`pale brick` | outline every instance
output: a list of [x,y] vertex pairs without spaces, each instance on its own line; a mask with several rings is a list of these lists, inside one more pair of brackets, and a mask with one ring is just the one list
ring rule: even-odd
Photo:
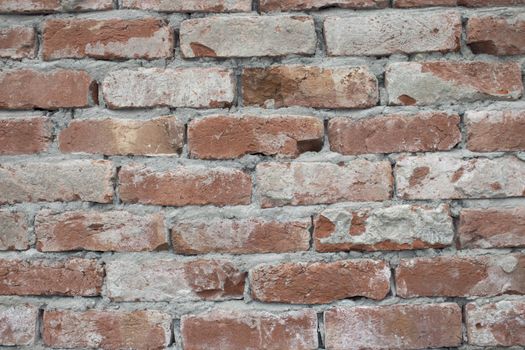
[[12,27],[0,28],[0,58],[22,59],[23,58],[34,58],[36,51],[36,36],[34,28],[21,26],[14,26]]
[[26,13],[30,14],[41,13],[72,12],[92,11],[101,10],[109,10],[113,8],[113,0],[73,0],[75,1],[67,0],[0,0],[0,13]]
[[473,151],[487,152],[496,151],[525,151],[525,110],[500,110],[498,111],[473,111],[465,113],[465,124],[468,132],[467,139],[467,148]]
[[25,304],[23,305],[0,305],[0,345],[5,346],[14,346],[33,345],[36,337],[38,311],[38,307]]
[[13,212],[6,210],[0,210],[0,250],[25,250],[29,248],[28,225],[28,219],[25,213],[17,212]]
[[264,12],[289,11],[315,10],[329,7],[335,7],[351,9],[371,9],[388,7],[389,4],[387,0],[259,0],[259,9]]
[[122,0],[122,7],[127,8],[158,11],[161,12],[208,12],[212,13],[231,12],[250,12],[252,9],[252,0]]

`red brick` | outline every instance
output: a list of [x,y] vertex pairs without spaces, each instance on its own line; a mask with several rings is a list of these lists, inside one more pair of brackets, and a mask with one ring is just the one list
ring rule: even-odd
[[112,181],[113,171],[111,162],[102,160],[68,160],[66,161],[44,162],[40,161],[6,162],[0,165],[0,204],[10,204],[22,202],[82,201],[102,203],[111,203],[113,198],[113,188]]
[[359,119],[353,119],[346,117],[338,117],[331,119],[328,125],[328,132],[331,151],[345,154],[387,153],[400,152],[420,152],[444,150],[450,150],[462,139],[459,127],[460,117],[456,115],[450,115],[438,112],[424,112],[413,115],[390,115]]
[[496,208],[480,209],[463,209],[460,213],[460,218],[458,231],[460,244],[462,248],[492,248],[525,247],[525,207],[517,207],[510,209],[500,209]]
[[0,275],[4,277],[0,281],[0,295],[36,295],[49,296],[53,295],[62,296],[95,296],[100,295],[104,277],[104,270],[102,266],[98,264],[96,260],[92,260],[79,258],[70,258],[72,259],[59,260],[55,261],[47,259],[27,260],[0,260]]
[[17,212],[13,212],[6,210],[0,210],[0,250],[25,250],[29,248],[28,225],[28,219],[25,213]]
[[360,260],[348,260],[329,263],[322,262],[312,263],[286,263],[275,265],[260,265],[250,270],[250,284],[253,298],[259,301],[298,304],[322,304],[353,297],[365,297],[377,300],[385,298],[389,291],[390,285],[390,270],[385,261],[362,259]]
[[242,75],[242,84],[244,104],[280,108],[278,107],[301,106],[319,108],[363,108],[375,106],[378,101],[378,87],[376,77],[364,67],[347,67],[325,68],[313,66],[290,65],[288,66],[273,66],[266,68],[244,68]]
[[435,304],[341,307],[330,309],[324,313],[325,337],[325,345],[327,349],[335,350],[352,349],[422,349],[448,347],[457,347],[461,345],[462,337],[461,333],[462,321],[461,308],[455,303],[439,303]]
[[525,150],[525,110],[502,110],[498,111],[481,111],[479,112],[473,111],[465,113],[465,123],[468,132],[467,143],[467,148],[473,151],[489,151],[520,151]]
[[261,349],[270,350],[313,350],[318,349],[317,324],[317,316],[314,310],[302,310],[276,314],[262,311],[246,311],[224,310],[218,309],[202,314],[182,316],[181,325],[182,341],[186,350],[209,349],[218,348],[232,350]]
[[120,197],[123,202],[130,203],[153,204],[171,206],[200,205],[215,205],[220,206],[249,204],[251,200],[251,179],[249,175],[240,170],[220,167],[207,169],[202,167],[194,166],[179,167],[172,171],[161,171],[138,165],[123,166],[119,174],[120,182]]
[[173,247],[177,254],[191,254],[223,253],[234,254],[267,253],[282,253],[308,250],[310,245],[310,218],[298,220],[278,221],[271,219],[256,218],[242,219],[207,218],[177,221],[172,230]]
[[167,249],[168,244],[164,230],[164,218],[162,214],[156,214],[141,216],[123,211],[96,212],[92,211],[77,211],[62,213],[56,213],[49,210],[43,210],[36,215],[35,224],[36,246],[39,251],[50,252],[56,252],[76,250],[111,251],[125,252],[150,251]]
[[465,308],[466,312],[466,323],[468,342],[469,344],[481,346],[525,346],[525,301],[521,300],[516,300],[512,301],[502,301],[480,305],[473,303],[467,304]]
[[516,254],[502,256],[482,256],[470,257],[444,256],[429,258],[402,259],[395,272],[395,277],[397,289],[397,295],[403,298],[422,296],[462,297],[481,296],[494,296],[502,294],[525,294],[525,255]]
[[77,311],[60,310],[58,311],[45,311],[43,317],[43,332],[42,337],[45,345],[56,348],[80,348],[121,349],[164,349],[170,344],[171,336],[171,316],[167,314],[157,311],[144,310],[127,312],[123,311],[112,311],[99,310]]
[[33,345],[35,340],[36,335],[38,312],[38,308],[27,304],[22,305],[0,305],[0,345],[5,346],[14,346]]
[[0,87],[0,108],[9,109],[31,109],[36,108],[52,110],[62,108],[86,107],[97,101],[97,84],[86,72],[82,71],[59,69],[44,72],[30,69],[22,69],[18,70],[7,70],[0,73]]
[[357,159],[347,163],[339,164],[318,162],[266,163],[260,163],[256,168],[257,191],[262,207],[271,207],[289,205],[327,204],[345,201],[380,201],[390,199],[393,181],[391,171],[391,164],[387,161],[380,161],[374,162],[362,159]]
[[468,19],[466,30],[467,30],[467,43],[474,54],[513,55],[525,54],[525,20],[523,16],[506,17],[486,16],[476,16]]
[[122,0],[122,7],[127,8],[158,11],[161,12],[208,12],[212,13],[229,12],[250,12],[252,9],[252,0]]
[[353,9],[364,9],[383,8],[388,7],[389,3],[385,0],[341,0],[337,1],[333,0],[260,0],[259,5],[261,11],[265,12],[288,11],[292,11],[315,10],[327,7],[335,7]]
[[314,55],[316,48],[317,40],[313,18],[308,16],[246,16],[220,16],[190,19],[182,22],[180,29],[180,43],[182,55],[187,58],[200,57],[246,57],[269,56],[283,56],[292,54],[305,55]]
[[162,117],[149,120],[135,120],[110,118],[104,119],[81,119],[73,120],[59,135],[59,147],[62,152],[69,153],[89,153],[109,155],[169,155],[178,154],[182,150],[184,135],[184,125],[178,121],[176,117]]
[[279,116],[211,116],[192,120],[188,128],[188,143],[189,151],[192,157],[206,159],[227,159],[240,157],[247,154],[261,154],[271,156],[275,155],[283,157],[295,157],[304,152],[321,150],[324,136],[324,126],[322,120],[315,117],[299,116]]
[[9,155],[30,154],[43,152],[47,150],[50,144],[52,136],[51,133],[51,124],[47,118],[43,117],[36,117],[32,118],[16,118],[0,119],[0,155]]
[[497,6],[516,6],[525,4],[525,0],[394,0],[394,7],[403,8],[421,7],[438,6],[457,6],[474,7]]
[[113,0],[77,0],[73,1],[55,0],[0,0],[0,13],[31,13],[29,14],[42,13],[69,12],[76,12],[100,10],[109,10],[113,8]]
[[[34,58],[36,53],[36,37],[34,28],[30,27],[16,26],[12,26],[14,27],[0,28],[0,58],[22,59],[23,58]],[[0,5],[1,7],[1,0]]]
[[107,275],[106,280],[107,296],[114,301],[175,301],[180,302],[189,301],[242,299],[244,290],[246,272],[242,272],[230,262],[225,260],[184,260],[169,258],[143,258],[130,256],[119,260],[110,261],[106,263],[106,269]]
[[43,28],[43,60],[49,60],[65,58],[90,58],[110,60],[127,59],[145,59],[149,60],[161,58],[168,58],[173,56],[174,44],[173,30],[162,20],[154,18],[146,18],[125,20],[121,19],[112,19],[100,20],[75,18],[66,20],[58,19],[52,19],[45,22]]
[[422,52],[438,52],[457,51],[460,47],[460,39],[462,28],[459,12],[450,11],[446,12],[432,12],[418,14],[416,18],[412,13],[395,13],[363,15],[351,17],[327,17],[324,22],[324,35],[329,56],[351,56],[358,55],[369,56],[374,55],[379,56],[400,53],[408,54]]

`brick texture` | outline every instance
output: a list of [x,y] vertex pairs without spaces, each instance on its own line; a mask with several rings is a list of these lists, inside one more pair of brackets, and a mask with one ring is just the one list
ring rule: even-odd
[[524,15],[510,17],[478,16],[469,18],[467,26],[467,43],[473,53],[480,54],[503,55],[517,55],[525,53],[525,17]]
[[0,0],[0,13],[40,14],[62,12],[77,12],[103,10],[109,10],[113,8],[113,0],[78,0],[74,1],[54,0]]
[[51,127],[49,121],[44,117],[36,117],[32,118],[14,118],[0,119],[0,155],[14,155],[38,153],[46,151],[48,149],[51,139]]
[[122,0],[122,4],[123,8],[150,10],[165,12],[207,12],[211,13],[230,12],[249,12],[252,8],[252,2],[249,0]]
[[24,250],[29,248],[28,223],[28,219],[27,215],[21,212],[12,212],[5,210],[0,210],[0,250]]
[[35,306],[26,305],[8,306],[0,306],[0,345],[5,346],[18,346],[31,345],[35,342],[37,325],[38,310]]
[[331,0],[260,0],[259,5],[260,9],[265,12],[290,11],[315,10],[327,7],[337,7],[351,9],[363,9],[384,8],[388,6],[388,2],[384,0],[342,0],[337,1]]
[[525,110],[506,110],[502,111],[491,111],[469,112],[465,113],[465,122],[468,134],[467,145],[469,150],[481,152],[502,151],[518,151],[525,150],[525,139],[523,136],[525,132]]
[[36,36],[34,28],[21,26],[12,26],[14,27],[0,28],[0,58],[10,58],[14,59],[33,58],[36,52]]

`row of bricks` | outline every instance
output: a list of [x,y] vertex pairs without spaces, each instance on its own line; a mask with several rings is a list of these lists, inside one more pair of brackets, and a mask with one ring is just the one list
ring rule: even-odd
[[[174,253],[188,255],[216,253],[237,254],[280,253],[309,251],[311,239],[316,252],[399,250],[451,247],[455,242],[456,236],[452,217],[447,206],[395,205],[390,207],[358,209],[341,207],[324,209],[312,219],[308,217],[298,217],[278,220],[256,215],[246,218],[232,218],[214,217],[209,214],[202,217],[176,220],[174,224],[165,224],[163,213],[140,215],[120,210],[101,211],[83,210],[60,212],[44,209],[37,213],[33,228],[29,221],[29,215],[21,211],[0,210],[0,250],[25,250],[30,248],[29,228],[34,233],[35,247],[41,252],[90,251],[138,252],[145,251],[168,251],[169,243],[165,233],[167,226],[170,230]],[[514,248],[525,247],[525,207],[508,208],[466,208],[460,210],[457,231],[457,247],[462,249],[475,248]]]
[[[322,150],[325,136],[325,128],[322,119],[309,116],[283,115],[260,116],[250,115],[214,115],[194,119],[185,126],[176,115],[145,120],[105,118],[101,119],[81,119],[73,120],[57,134],[59,151],[63,153],[114,155],[143,155],[147,156],[164,155],[180,155],[185,143],[185,131],[187,126],[187,141],[189,157],[199,159],[233,159],[248,155],[261,155],[283,157],[296,157],[305,152],[317,152]],[[394,114],[355,119],[347,117],[335,117],[329,120],[326,132],[331,151],[346,155],[382,153],[447,151],[452,149],[462,142],[459,115],[440,112],[421,112],[414,114]],[[464,120],[466,131],[466,149],[476,152],[512,151],[525,151],[525,110],[469,111],[465,113]],[[54,138],[51,118],[37,116],[25,118],[21,117],[0,119],[0,155],[18,155],[48,152]]]
[[[497,62],[431,61],[427,62],[403,62],[388,64],[385,74],[385,84],[389,105],[429,105],[456,102],[465,102],[489,100],[518,100],[524,92],[520,65],[513,62]],[[244,68],[241,77],[242,98],[244,106],[261,106],[272,108],[295,106],[336,109],[373,107],[379,103],[379,90],[377,78],[365,67],[347,67],[326,68],[315,66],[286,65],[263,68]],[[179,68],[175,69],[139,68],[113,71],[106,76],[101,85],[105,102],[108,107],[114,109],[160,107],[220,108],[232,105],[236,99],[236,78],[233,70],[221,68]],[[85,71],[58,69],[42,71],[30,69],[17,69],[0,72],[0,109],[49,109],[87,107],[98,103],[98,83]]]
[[[464,306],[465,316],[463,320],[461,307],[455,303],[417,304],[403,304],[384,306],[333,307],[324,312],[322,322],[318,322],[318,316],[314,310],[303,309],[279,313],[251,310],[242,311],[219,308],[199,314],[182,316],[178,331],[181,336],[182,347],[186,350],[219,348],[233,350],[260,349],[316,350],[321,345],[318,333],[322,334],[325,348],[334,350],[355,349],[404,349],[456,347],[462,344],[462,324],[466,329],[466,340],[470,345],[489,346],[514,346],[525,345],[523,326],[525,310],[525,300],[469,303]],[[124,348],[143,349],[162,349],[171,345],[173,320],[169,314],[154,310],[121,311],[107,310],[72,311],[68,310],[45,310],[41,319],[43,344],[50,347],[120,349]],[[12,306],[0,306],[0,320],[4,321],[6,326],[0,329],[0,345],[31,345],[35,342],[39,308],[29,305]]]
[[[462,27],[461,15],[455,11],[437,12],[433,11],[428,13],[397,13],[377,14],[355,17],[328,17],[324,19],[324,37],[327,54],[331,56],[383,56],[397,53],[410,54],[424,52],[451,52],[459,50]],[[313,18],[308,16],[216,16],[183,21],[179,27],[181,55],[186,58],[201,57],[248,57],[302,55],[312,55],[316,53],[317,37]],[[89,58],[114,60],[129,59],[168,59],[174,56],[174,30],[163,20],[150,17],[138,19],[56,19],[46,20],[43,25],[42,48],[43,60],[52,60],[68,58]],[[500,55],[525,54],[525,17],[520,15],[512,16],[477,15],[469,18],[466,27],[466,41],[473,52]],[[17,26],[0,29],[0,57],[19,58],[35,58],[37,42],[35,28]]]

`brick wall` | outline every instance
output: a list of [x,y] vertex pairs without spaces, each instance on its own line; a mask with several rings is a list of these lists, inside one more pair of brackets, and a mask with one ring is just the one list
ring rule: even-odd
[[64,348],[144,349],[396,349],[525,347],[525,104],[522,79],[525,62],[525,1],[517,0],[111,0],[0,0],[0,345],[31,349]]

